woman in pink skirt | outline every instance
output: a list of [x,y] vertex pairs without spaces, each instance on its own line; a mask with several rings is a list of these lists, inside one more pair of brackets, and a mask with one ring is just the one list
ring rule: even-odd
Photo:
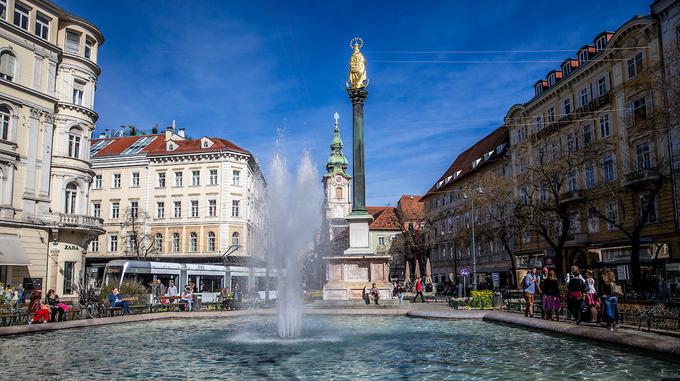
[[553,314],[554,313],[555,320],[559,321],[560,302],[559,293],[560,295],[559,284],[555,271],[551,270],[549,273],[548,277],[545,281],[542,291],[543,291],[542,308],[545,313],[544,315],[546,320],[552,320]]

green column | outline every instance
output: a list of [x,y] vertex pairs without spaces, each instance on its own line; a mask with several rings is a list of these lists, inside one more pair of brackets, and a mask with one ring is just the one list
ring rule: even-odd
[[363,215],[368,214],[366,209],[365,194],[364,137],[364,121],[363,106],[368,94],[366,88],[349,88],[347,91],[353,106],[353,192],[352,215]]

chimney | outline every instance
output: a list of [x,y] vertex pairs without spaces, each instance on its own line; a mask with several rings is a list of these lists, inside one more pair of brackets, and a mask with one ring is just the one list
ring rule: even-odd
[[185,129],[183,128],[179,128],[177,133],[181,138],[185,138]]
[[172,127],[167,127],[165,131],[165,140],[166,142],[172,139],[173,131]]
[[100,132],[98,138],[105,138],[107,137],[107,133],[105,132]]

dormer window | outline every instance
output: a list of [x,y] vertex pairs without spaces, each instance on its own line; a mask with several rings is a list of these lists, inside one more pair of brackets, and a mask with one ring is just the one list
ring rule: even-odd
[[487,152],[484,156],[484,160],[487,161],[490,159],[494,151],[491,151]]
[[569,75],[571,71],[571,66],[569,62],[567,62],[562,64],[562,71],[564,75],[565,76]]
[[542,83],[540,82],[535,85],[535,96],[538,96],[542,94],[543,88]]
[[596,51],[599,52],[605,49],[607,43],[607,39],[604,35],[602,36],[596,40]]
[[554,73],[551,73],[548,77],[548,85],[551,86],[555,85],[556,82],[556,78]]
[[461,172],[459,169],[458,171],[454,173],[454,179],[457,179],[459,176]]
[[504,149],[506,145],[506,143],[503,143],[499,145],[496,148],[496,152],[497,154],[501,154]]
[[168,141],[166,145],[166,149],[169,151],[173,151],[178,147],[172,141]]
[[477,167],[481,161],[483,159],[481,158],[474,160],[472,164],[472,167],[473,169]]
[[209,148],[214,144],[209,138],[205,137],[204,136],[201,140],[201,147],[205,149],[208,148]]
[[445,183],[447,184],[451,181],[452,177],[452,175],[451,175],[447,177]]
[[580,64],[582,64],[587,63],[587,62],[589,59],[588,51],[584,49],[585,50],[581,50],[578,54],[578,59]]

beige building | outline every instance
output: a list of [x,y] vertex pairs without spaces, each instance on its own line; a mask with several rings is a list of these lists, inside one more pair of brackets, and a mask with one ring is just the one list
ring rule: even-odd
[[22,282],[25,288],[55,289],[60,296],[68,298],[74,296],[74,283],[78,281],[83,268],[84,250],[92,239],[103,231],[101,220],[87,216],[88,194],[93,174],[89,160],[89,141],[98,116],[93,109],[96,82],[101,70],[97,64],[98,50],[104,39],[97,27],[48,1],[34,0],[28,1],[0,0],[0,281],[16,285]]
[[251,153],[225,139],[204,136],[198,139],[186,139],[184,129],[175,129],[174,125],[162,134],[94,139],[91,149],[93,167],[95,174],[90,200],[91,215],[104,219],[105,234],[92,242],[87,255],[88,275],[100,276],[106,262],[121,257],[195,263],[220,263],[223,255],[228,252],[231,263],[248,264],[253,262],[253,257],[263,257],[262,232],[263,216],[262,201],[265,183],[258,164]]

